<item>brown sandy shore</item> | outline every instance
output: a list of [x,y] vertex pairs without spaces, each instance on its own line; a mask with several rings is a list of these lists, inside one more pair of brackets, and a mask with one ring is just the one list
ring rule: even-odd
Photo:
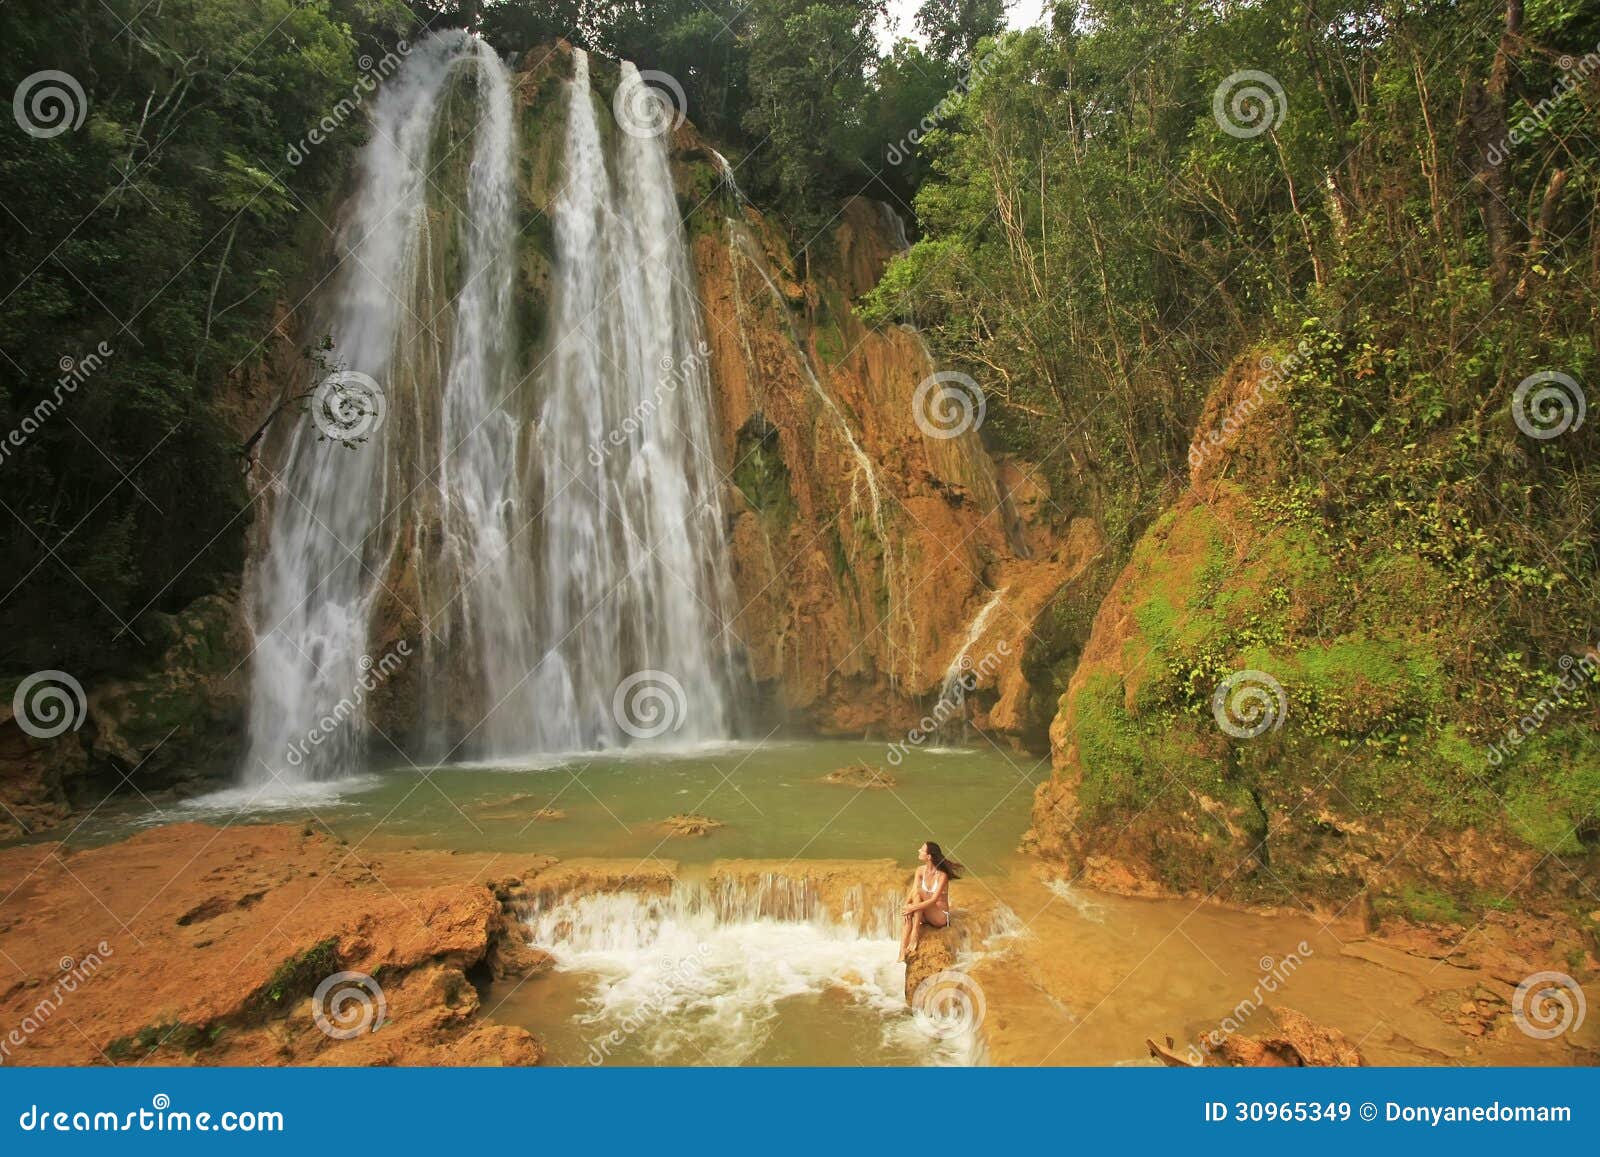
[[[660,890],[678,871],[671,862],[560,861],[539,854],[501,855],[352,847],[295,825],[180,825],[153,829],[107,847],[75,851],[50,842],[0,850],[0,1051],[5,1064],[536,1065],[544,1050],[528,1029],[498,1022],[479,996],[481,982],[528,975],[543,955],[526,945],[514,910],[532,893],[623,887]],[[1538,968],[1566,968],[1560,925],[1507,917],[1473,930],[1385,929],[1382,939],[1347,921],[1326,925],[1306,912],[1244,912],[1174,900],[1150,900],[1051,890],[1032,866],[1004,879],[962,882],[957,923],[971,929],[1008,927],[995,913],[1009,908],[1027,929],[991,939],[973,971],[988,1003],[983,1030],[990,1060],[1002,1064],[1097,1064],[1141,1059],[1146,1037],[1196,1040],[1251,995],[1266,965],[1296,955],[1295,971],[1275,998],[1357,1042],[1370,1064],[1584,1064],[1600,1056],[1600,1016],[1553,1040],[1534,1040],[1514,1026],[1510,1004],[1518,981]],[[323,978],[342,969],[375,977],[387,1008],[380,1029],[338,1040],[316,1027],[310,994]],[[905,874],[887,862],[757,864],[734,861],[710,869],[729,877],[777,869],[807,876],[825,903],[851,886],[896,887]],[[925,971],[948,959],[948,945],[935,935],[914,967]],[[1250,1014],[1245,1032],[1268,1027],[1265,1010]],[[1579,974],[1595,974],[1590,953]]]

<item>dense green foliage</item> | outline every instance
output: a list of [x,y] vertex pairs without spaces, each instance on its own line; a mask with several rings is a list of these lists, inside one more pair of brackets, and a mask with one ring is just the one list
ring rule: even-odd
[[[1517,385],[1536,371],[1561,371],[1594,395],[1600,158],[1593,135],[1600,104],[1600,11],[1574,3],[1218,5],[1161,2],[1056,7],[1053,26],[992,41],[970,95],[924,144],[934,172],[915,199],[923,237],[871,298],[873,316],[917,321],[941,353],[998,397],[988,433],[1047,466],[1063,510],[1100,515],[1124,559],[1138,534],[1187,481],[1189,446],[1204,398],[1237,357],[1278,357],[1292,423],[1269,499],[1323,539],[1337,574],[1356,576],[1382,559],[1429,568],[1431,606],[1457,614],[1457,631],[1439,641],[1439,675],[1456,716],[1482,737],[1502,728],[1561,675],[1555,659],[1595,645],[1598,558],[1591,518],[1600,490],[1592,421],[1549,439],[1523,434],[1511,415]],[[1241,70],[1264,72],[1283,94],[1265,121],[1251,121],[1224,98]],[[1343,621],[1379,613],[1355,592]]]
[[[300,272],[306,228],[321,232],[329,193],[363,134],[358,116],[315,148],[303,145],[310,127],[356,90],[363,54],[378,57],[414,23],[408,11],[389,0],[170,0],[152,7],[132,0],[73,0],[0,9],[0,58],[9,87],[43,70],[63,71],[81,88],[82,100],[68,93],[67,125],[81,112],[81,126],[38,137],[9,121],[0,135],[0,200],[7,220],[0,234],[0,376],[0,426],[13,433],[3,458],[5,549],[0,558],[0,654],[7,666],[71,665],[81,673],[118,664],[141,648],[134,620],[146,609],[171,611],[237,577],[248,514],[237,438],[213,402],[223,379],[258,362],[273,342],[272,311]],[[299,142],[305,159],[294,165],[290,150]]]

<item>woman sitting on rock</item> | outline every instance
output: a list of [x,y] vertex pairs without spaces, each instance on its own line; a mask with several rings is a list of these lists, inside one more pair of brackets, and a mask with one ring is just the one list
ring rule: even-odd
[[958,878],[964,869],[961,864],[945,855],[937,843],[928,840],[918,850],[919,865],[903,913],[904,921],[898,960],[903,961],[917,948],[921,925],[926,924],[936,927],[946,927],[950,920],[949,881]]

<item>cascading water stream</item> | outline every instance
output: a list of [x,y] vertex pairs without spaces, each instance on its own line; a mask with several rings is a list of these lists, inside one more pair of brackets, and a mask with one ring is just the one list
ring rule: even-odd
[[[340,268],[321,320],[340,374],[372,383],[379,408],[353,433],[302,419],[276,454],[272,515],[252,577],[256,628],[247,783],[324,781],[359,771],[377,725],[368,708],[385,695],[386,736],[409,757],[503,760],[651,740],[696,742],[729,736],[740,670],[714,448],[707,360],[664,139],[615,133],[616,147],[604,147],[584,53],[575,53],[566,131],[567,177],[555,203],[551,320],[543,356],[519,366],[515,290],[519,248],[516,125],[510,76],[497,55],[479,38],[454,30],[422,42],[373,104],[372,131],[340,235]],[[651,702],[622,703],[618,688],[642,671]]]
[[[594,985],[579,1017],[585,1039],[630,1037],[624,1047],[632,1055],[665,1063],[743,1064],[761,1056],[784,1016],[784,1001],[815,1001],[832,991],[920,1064],[981,1064],[984,1043],[977,1030],[932,1037],[918,1027],[905,1006],[904,973],[895,957],[903,896],[898,888],[851,887],[838,899],[842,910],[830,911],[810,879],[765,872],[761,876],[674,882],[664,895],[609,890],[575,895],[537,895],[520,911],[533,944],[551,954],[557,971],[591,978]],[[1015,933],[1023,927],[1011,909],[1001,906],[977,928],[965,915],[957,928],[959,959],[967,966],[979,959],[978,942]],[[587,1063],[605,1063],[591,1052]]]
[[[692,743],[727,736],[731,723],[730,689],[738,677],[731,629],[732,585],[724,544],[720,481],[713,458],[707,352],[663,136],[619,132],[614,169],[608,172],[585,53],[575,50],[567,133],[567,180],[553,210],[558,281],[553,297],[551,374],[539,421],[538,451],[547,503],[540,567],[542,633],[551,652],[536,674],[539,699],[551,707],[537,718],[537,741],[544,750],[570,750],[624,742],[628,731]],[[624,680],[648,671],[644,684],[662,693],[659,714],[629,722],[614,699]],[[641,84],[632,64],[622,64],[623,85]]]

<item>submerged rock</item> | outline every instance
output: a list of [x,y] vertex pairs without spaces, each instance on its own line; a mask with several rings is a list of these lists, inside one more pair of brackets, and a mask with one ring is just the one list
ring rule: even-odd
[[1151,1057],[1170,1067],[1358,1067],[1366,1063],[1358,1048],[1339,1029],[1317,1024],[1301,1013],[1285,1007],[1269,1007],[1278,1029],[1252,1037],[1236,1034],[1228,1034],[1215,1049],[1207,1052],[1198,1065],[1194,1059],[1198,1054],[1192,1047],[1186,1055],[1178,1052],[1170,1037],[1165,1048],[1152,1040],[1146,1041]]
[[884,769],[862,763],[836,769],[823,777],[825,782],[862,789],[869,788],[880,789],[896,787],[898,782]]
[[700,815],[681,814],[670,817],[660,823],[660,827],[668,837],[699,837],[707,835],[714,830],[726,826],[719,821]]

